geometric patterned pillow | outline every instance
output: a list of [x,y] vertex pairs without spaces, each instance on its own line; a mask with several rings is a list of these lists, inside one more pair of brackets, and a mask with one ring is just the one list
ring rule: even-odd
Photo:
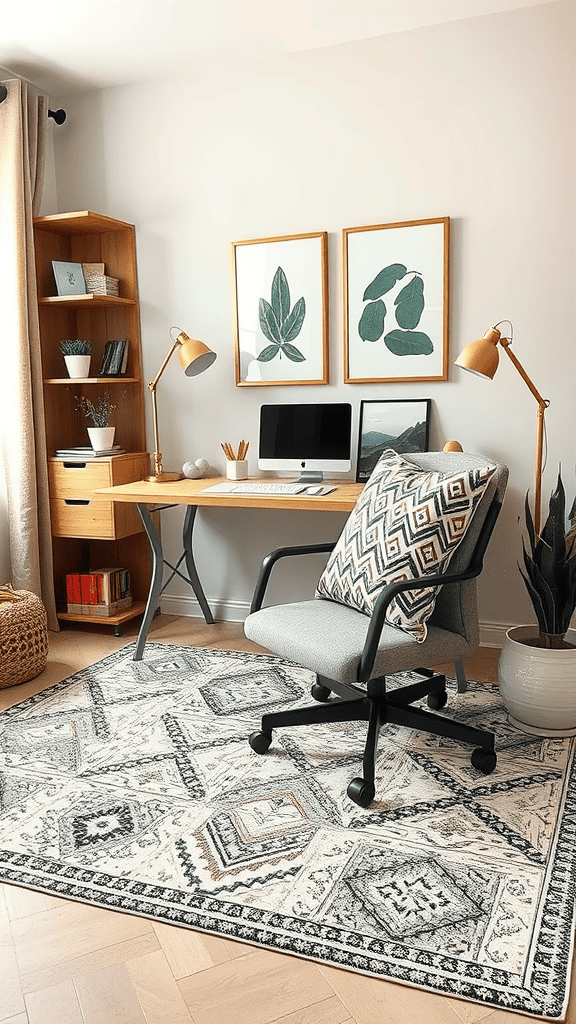
[[[393,582],[446,571],[452,556],[463,539],[479,502],[496,468],[491,466],[448,474],[420,469],[389,448],[384,452],[359,497],[317,585],[316,597],[327,598],[371,615],[377,598],[384,587]],[[408,632],[422,643],[427,634],[426,622],[433,611],[439,586],[402,592],[389,605],[385,621]]]

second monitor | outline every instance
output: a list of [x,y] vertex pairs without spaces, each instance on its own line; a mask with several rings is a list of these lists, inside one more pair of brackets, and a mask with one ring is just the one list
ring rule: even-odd
[[303,404],[268,404],[261,407],[260,416],[258,467],[262,470],[298,472],[302,481],[316,482],[335,473],[347,473],[351,468],[351,441],[352,409],[350,403],[307,403]]

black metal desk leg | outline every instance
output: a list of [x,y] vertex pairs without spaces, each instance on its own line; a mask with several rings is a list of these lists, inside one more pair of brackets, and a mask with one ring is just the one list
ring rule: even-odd
[[189,578],[189,582],[195,594],[202,611],[207,624],[213,624],[214,620],[197,573],[193,554],[192,543],[192,533],[194,522],[198,507],[189,505],[186,510],[183,527],[182,540],[185,556],[186,566]]
[[149,512],[146,504],[137,503],[137,506],[150,544],[152,556],[152,577],[145,611],[140,628],[133,660],[141,660],[143,653],[148,631],[158,605],[162,589],[164,562],[160,536]]

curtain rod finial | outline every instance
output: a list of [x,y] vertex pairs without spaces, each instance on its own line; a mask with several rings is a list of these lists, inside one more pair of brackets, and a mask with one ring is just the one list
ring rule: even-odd
[[48,109],[48,117],[54,118],[55,123],[59,125],[63,124],[66,120],[66,113],[63,109],[59,109],[55,111]]

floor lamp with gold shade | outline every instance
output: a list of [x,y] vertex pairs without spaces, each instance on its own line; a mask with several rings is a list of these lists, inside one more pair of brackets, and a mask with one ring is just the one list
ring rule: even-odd
[[[155,378],[148,385],[152,398],[154,438],[155,447],[154,458],[154,473],[146,478],[151,482],[166,482],[179,480],[183,478],[182,473],[164,471],[158,433],[158,419],[156,389],[159,381],[173,353],[178,349],[178,356],[183,370],[186,376],[195,376],[203,372],[210,367],[216,358],[216,354],[202,342],[191,338],[179,328],[172,327],[170,333],[173,343],[162,364]],[[174,338],[173,331],[179,331]]]
[[[538,403],[535,472],[534,519],[535,534],[540,534],[541,510],[541,486],[544,432],[544,413],[550,402],[542,397],[510,347],[512,343],[512,326],[509,321],[501,321],[496,326],[488,330],[483,337],[468,344],[454,363],[459,366],[482,377],[493,379],[499,364],[498,344],[502,347],[526,384]],[[502,335],[498,328],[501,323],[509,323],[511,330],[509,338]]]

